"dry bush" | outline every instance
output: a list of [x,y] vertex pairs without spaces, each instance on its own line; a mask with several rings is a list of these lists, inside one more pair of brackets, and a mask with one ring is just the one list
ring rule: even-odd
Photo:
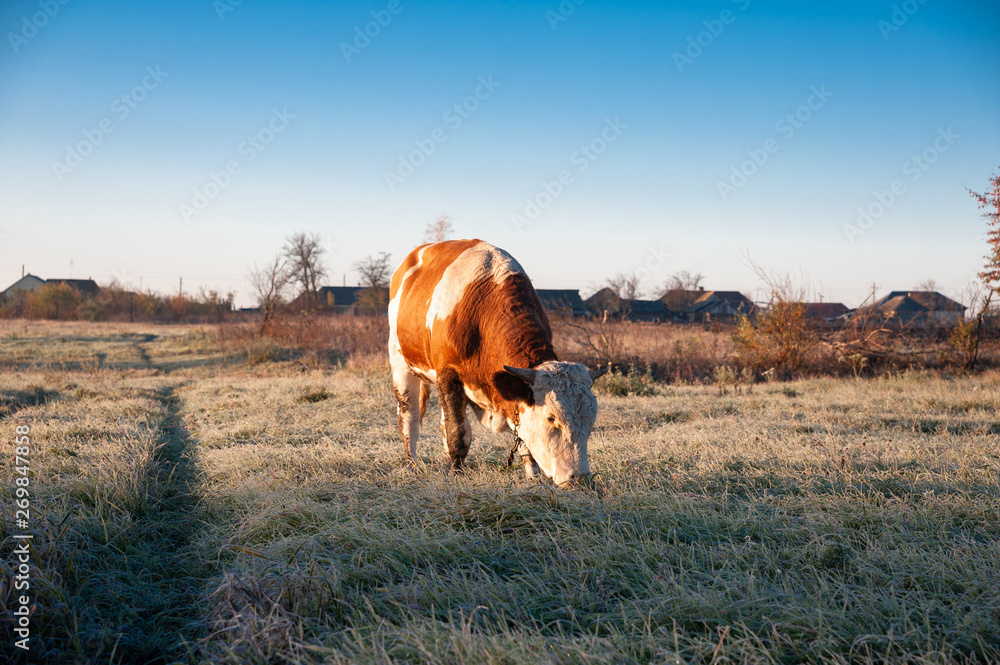
[[154,321],[181,323],[221,321],[233,310],[234,293],[223,294],[218,291],[202,289],[198,295],[183,294],[161,294],[151,290],[141,293],[129,291],[115,279],[100,287],[100,292],[92,296],[83,294],[67,284],[57,283],[46,283],[31,291],[16,292],[5,298],[0,305],[0,318],[7,319],[25,318],[39,320],[71,320],[96,322],[111,321],[123,322]]
[[[774,367],[777,379],[798,376],[849,376],[876,375],[912,368],[946,369],[961,366],[960,355],[950,341],[951,329],[923,332],[910,328],[890,329],[880,319],[860,317],[841,329],[815,329],[807,322],[800,303],[778,304],[756,318],[729,325],[660,324],[644,322],[586,320],[550,313],[556,351],[561,359],[581,362],[591,367],[610,367],[619,375],[617,392],[639,393],[649,381],[718,384],[717,368],[729,366],[746,382],[748,376],[760,377]],[[264,338],[258,335],[259,324],[252,320],[219,324],[216,338],[222,350],[246,356],[251,365],[291,360],[311,369],[340,365],[363,370],[384,369],[387,362],[388,322],[386,316],[295,314],[286,313],[272,322]],[[995,326],[987,326],[981,352],[982,367],[994,367],[1000,354]]]
[[258,333],[260,327],[253,322],[228,323],[218,326],[217,340],[224,350],[246,353],[251,365],[289,359],[295,360],[310,368],[339,365],[362,369],[387,363],[388,323],[386,316],[369,316],[301,314],[274,319],[269,325],[266,333],[262,338]]
[[81,300],[80,293],[68,285],[60,283],[51,283],[42,285],[31,291],[22,294],[15,294],[9,306],[12,312],[17,311],[14,315],[32,319],[72,320],[77,318]]
[[625,377],[635,373],[635,368],[644,368],[638,373],[661,381],[692,382],[710,379],[716,366],[732,361],[733,344],[724,328],[622,321],[580,320],[556,315],[552,320],[555,347],[560,358],[581,362],[593,367],[610,366]]
[[733,337],[737,352],[736,357],[741,366],[757,373],[773,371],[780,377],[789,377],[802,370],[807,356],[812,350],[815,340],[806,319],[806,308],[802,302],[776,297],[769,308],[761,312],[752,320],[746,315],[739,316]]
[[981,336],[974,355],[971,331],[976,322],[964,319],[954,326],[904,323],[893,320],[887,321],[878,309],[871,306],[876,300],[873,293],[858,309],[850,320],[840,329],[822,332],[816,361],[810,369],[811,374],[837,374],[836,365],[840,364],[841,374],[849,369],[855,376],[884,374],[909,368],[941,370],[969,369],[970,358],[978,358],[984,368],[995,367],[1000,359],[1000,339],[996,325],[991,325],[988,316],[983,320]]

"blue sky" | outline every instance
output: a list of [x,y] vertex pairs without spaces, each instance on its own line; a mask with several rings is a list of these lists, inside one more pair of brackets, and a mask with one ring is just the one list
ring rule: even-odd
[[138,2],[12,1],[0,7],[0,289],[20,277],[22,266],[41,277],[95,277],[163,291],[204,286],[236,291],[239,304],[249,304],[248,269],[274,255],[287,235],[303,229],[323,235],[332,283],[353,282],[352,263],[385,250],[398,262],[421,238],[424,227],[442,213],[450,214],[458,236],[488,239],[516,256],[539,288],[592,288],[617,272],[638,271],[650,293],[678,269],[702,272],[706,288],[735,289],[756,297],[760,283],[745,257],[776,273],[790,274],[815,297],[857,305],[874,283],[887,291],[934,278],[944,292],[957,297],[983,264],[985,225],[966,189],[983,190],[1000,164],[1000,6],[995,2],[769,2],[758,0],[660,3],[560,2],[290,2],[186,0]]

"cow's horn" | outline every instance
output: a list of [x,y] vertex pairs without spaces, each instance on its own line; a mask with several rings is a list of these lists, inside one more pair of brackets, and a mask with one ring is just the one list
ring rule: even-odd
[[588,369],[588,372],[592,380],[592,382],[607,373],[609,368],[607,367],[601,369]]
[[530,385],[533,385],[536,375],[536,370],[527,368],[517,368],[504,365],[503,367],[505,371]]

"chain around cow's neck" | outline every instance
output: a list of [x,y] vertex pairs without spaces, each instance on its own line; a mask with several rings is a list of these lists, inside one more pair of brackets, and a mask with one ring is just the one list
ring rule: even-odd
[[514,442],[512,448],[510,449],[508,459],[505,468],[511,468],[515,454],[519,447],[524,443],[518,432],[519,422],[519,413],[515,412],[512,419],[513,428],[512,429],[514,436]]

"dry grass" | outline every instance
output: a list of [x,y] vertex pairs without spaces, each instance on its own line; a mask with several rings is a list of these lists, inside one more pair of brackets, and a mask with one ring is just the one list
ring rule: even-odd
[[[681,384],[714,382],[718,369],[728,367],[739,373],[745,369],[757,380],[776,376],[783,379],[825,376],[887,376],[911,369],[961,372],[965,357],[963,350],[950,341],[951,330],[945,328],[923,331],[912,328],[887,327],[873,320],[839,329],[813,327],[794,314],[798,309],[792,308],[793,315],[782,315],[781,309],[738,326],[719,324],[703,325],[583,320],[553,317],[554,342],[560,357],[593,365],[611,365],[627,375],[631,366],[659,381]],[[1000,337],[994,329],[982,342],[979,367],[1000,368]]]
[[[294,358],[248,366],[246,354],[214,351],[212,334],[197,328],[48,325],[1,329],[3,427],[32,426],[35,519],[34,662],[378,663],[871,662],[943,663],[1000,661],[1000,372],[954,378],[914,370],[868,380],[822,378],[754,386],[722,395],[715,386],[646,383],[652,395],[602,395],[590,460],[598,475],[594,491],[563,491],[504,470],[506,440],[476,428],[469,471],[448,477],[436,418],[428,417],[415,466],[403,466],[388,375],[380,362],[331,370],[314,369]],[[9,489],[2,494],[5,536],[12,530]],[[10,568],[4,568],[3,602],[10,608]],[[107,354],[101,368],[87,358]]]

